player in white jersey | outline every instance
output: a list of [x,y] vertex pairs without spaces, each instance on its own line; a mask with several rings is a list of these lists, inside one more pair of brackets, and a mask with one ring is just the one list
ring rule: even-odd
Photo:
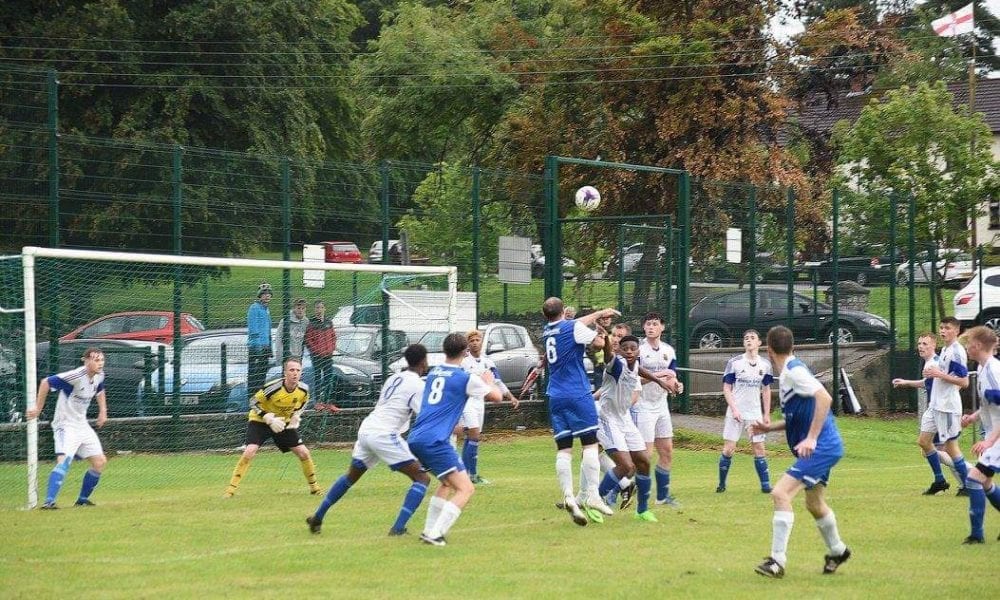
[[[481,477],[478,471],[478,458],[485,415],[485,400],[481,397],[468,399],[455,434],[464,434],[461,456],[473,484],[489,484],[487,480]],[[492,359],[482,353],[483,347],[483,333],[477,329],[466,333],[468,344],[468,353],[463,359],[461,365],[464,370],[476,376],[488,371],[492,373],[495,385],[500,389],[504,399],[509,400],[515,410],[520,404],[501,379],[499,371]]]
[[723,379],[723,392],[728,405],[723,428],[723,448],[719,462],[719,482],[716,493],[725,492],[728,474],[737,443],[746,429],[755,457],[754,465],[759,478],[762,493],[770,493],[771,488],[765,449],[766,434],[752,435],[748,428],[759,420],[766,425],[770,425],[771,390],[770,385],[774,379],[770,362],[759,354],[761,340],[757,331],[749,328],[743,335],[744,353],[732,358],[727,362]]
[[966,484],[968,491],[971,532],[963,544],[980,544],[985,542],[984,526],[985,506],[988,499],[995,509],[1000,510],[1000,486],[995,485],[993,477],[1000,469],[1000,362],[994,355],[997,345],[997,337],[992,329],[979,325],[966,332],[968,356],[979,364],[978,380],[981,402],[981,407],[976,413],[962,417],[962,426],[970,424],[976,419],[981,422],[986,433],[984,439],[973,446],[973,452],[978,455],[978,462],[969,472]]
[[[639,401],[632,408],[633,419],[644,439],[651,456],[654,446],[658,457],[655,469],[656,497],[656,504],[665,504],[675,507],[679,506],[669,492],[673,450],[673,428],[668,402],[668,393],[654,382],[644,384]],[[682,392],[682,384],[676,377],[676,355],[674,349],[667,343],[660,339],[664,329],[663,317],[657,313],[649,313],[644,317],[643,328],[646,336],[639,348],[639,359],[644,368],[659,378],[665,377],[670,380],[670,388],[672,392],[678,394]]]
[[943,445],[943,449],[951,458],[962,479],[966,479],[965,461],[957,440],[961,431],[962,403],[959,390],[966,388],[969,384],[966,351],[957,341],[961,324],[953,317],[946,317],[940,320],[939,331],[943,346],[938,362],[925,365],[923,376],[930,380],[928,394],[928,407],[921,420],[919,436],[917,442],[934,473],[934,481],[924,494],[933,495],[948,489],[951,485],[944,479],[934,443],[936,435]]
[[405,349],[404,354],[408,368],[385,381],[378,401],[372,412],[361,422],[348,471],[333,484],[313,516],[307,517],[306,521],[312,534],[320,533],[323,520],[328,510],[370,469],[382,461],[391,469],[407,475],[412,481],[396,520],[389,532],[390,537],[406,534],[406,524],[425,496],[430,479],[410,450],[402,435],[409,427],[411,417],[419,412],[425,385],[421,377],[428,372],[427,351],[423,345],[413,344]]
[[82,357],[84,365],[75,369],[47,377],[39,383],[35,406],[27,410],[26,415],[29,420],[39,418],[50,390],[59,391],[54,417],[51,423],[53,429],[56,460],[56,465],[49,477],[45,502],[41,509],[57,509],[55,501],[74,457],[85,458],[90,462],[90,468],[85,475],[76,506],[94,506],[89,498],[96,486],[107,463],[99,438],[87,421],[87,411],[92,401],[96,398],[98,405],[97,427],[101,429],[107,420],[107,404],[104,383],[105,377],[103,370],[105,359],[103,352],[95,347],[88,347]]

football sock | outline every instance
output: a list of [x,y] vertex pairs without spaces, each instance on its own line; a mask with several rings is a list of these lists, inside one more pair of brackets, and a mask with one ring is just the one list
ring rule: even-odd
[[413,482],[404,499],[402,507],[393,526],[393,530],[402,532],[412,515],[418,508],[426,494],[427,486],[420,482]]
[[432,529],[428,534],[432,539],[446,535],[462,513],[461,509],[456,505],[449,501],[444,501],[442,506],[436,523]]
[[618,489],[618,481],[613,471],[607,472],[602,480],[597,493],[603,498],[612,491]]
[[666,500],[669,496],[670,474],[670,470],[657,465],[655,469],[656,496],[658,500]]
[[984,521],[986,500],[986,496],[981,483],[971,478],[966,481],[966,488],[969,494],[969,512],[971,531],[970,535],[981,540],[984,539]]
[[[581,461],[579,479],[579,488],[577,498],[578,503],[582,506],[588,497],[589,485],[590,484],[589,477],[589,473],[585,465],[585,461]],[[598,484],[600,483],[598,479]]]
[[428,535],[430,534],[436,524],[446,500],[438,496],[432,496],[430,500],[425,522],[424,533]]
[[586,475],[586,482],[581,482],[581,490],[586,492],[587,495],[593,497],[598,494],[598,486],[600,482],[599,475],[599,452],[597,446],[593,445],[583,449],[581,469],[581,473]]
[[816,524],[832,556],[841,556],[847,548],[840,538],[835,515],[832,509],[827,515],[816,520]]
[[945,480],[941,468],[940,460],[936,450],[932,450],[931,453],[926,454],[925,457],[930,466],[933,473],[935,482]]
[[612,458],[606,453],[600,453],[599,457],[602,470],[606,473],[611,471],[615,468],[615,464]]
[[98,484],[102,473],[89,469],[84,476],[79,497],[77,502],[89,500],[90,496]]
[[300,461],[300,466],[303,473],[311,490],[318,493],[318,489],[315,469],[315,465],[311,457],[310,457]]
[[231,495],[235,493],[250,465],[250,459],[241,456],[234,470],[229,484],[226,491],[227,494]]
[[619,489],[623,490],[629,487],[633,483],[633,479],[629,477],[623,477],[618,480]]
[[[952,458],[945,452],[941,450],[938,450],[939,463],[949,468],[959,488],[964,488],[965,484],[965,477],[962,477],[959,473]],[[966,470],[967,472],[967,465]]]
[[72,459],[68,458],[55,467],[50,474],[48,481],[46,497],[45,503],[53,503],[58,495],[70,466]]
[[572,455],[567,452],[557,452],[555,464],[558,481],[564,497],[573,497]]
[[770,486],[768,463],[767,459],[764,457],[755,457],[754,461],[754,465],[760,481],[762,488],[766,486]]
[[640,474],[636,474],[636,484],[638,496],[637,500],[636,511],[638,513],[642,513],[647,511],[652,482],[648,475]]
[[967,464],[964,458],[965,457],[961,455],[953,460],[953,469],[957,472],[963,482],[968,478],[968,473]]
[[985,490],[985,495],[991,504],[996,510],[1000,511],[1000,487],[994,484],[989,490]]
[[346,475],[341,475],[330,488],[315,513],[315,518],[321,521],[324,519],[325,515],[330,508],[343,497],[346,492],[351,488],[352,484]]
[[470,476],[475,476],[478,472],[478,459],[479,441],[466,438],[464,442],[462,453],[462,460]]
[[725,487],[728,474],[732,461],[732,457],[721,454],[719,460],[718,472],[719,474],[719,487]]
[[775,511],[772,524],[773,528],[772,545],[771,557],[784,568],[787,558],[786,552],[788,542],[794,522],[794,513],[790,511]]

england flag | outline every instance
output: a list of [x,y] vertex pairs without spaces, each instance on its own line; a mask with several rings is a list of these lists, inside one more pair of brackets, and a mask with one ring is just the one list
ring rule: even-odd
[[971,3],[966,6],[937,20],[932,21],[932,27],[936,34],[943,37],[950,37],[973,32],[974,28],[974,22],[973,9],[974,3]]

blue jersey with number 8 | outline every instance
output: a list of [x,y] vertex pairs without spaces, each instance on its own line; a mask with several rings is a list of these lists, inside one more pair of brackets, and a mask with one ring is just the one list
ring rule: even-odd
[[420,410],[408,439],[411,444],[415,442],[427,443],[449,439],[461,416],[469,396],[484,396],[491,389],[479,376],[471,375],[459,366],[446,364],[434,367],[427,375]]
[[574,320],[563,320],[547,324],[542,335],[543,347],[549,371],[549,378],[547,392],[550,398],[577,398],[590,393],[591,385],[587,376],[583,360],[586,347],[597,335],[595,331]]

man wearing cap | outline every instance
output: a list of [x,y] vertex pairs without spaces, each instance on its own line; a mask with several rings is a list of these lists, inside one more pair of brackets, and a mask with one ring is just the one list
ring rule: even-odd
[[247,389],[254,391],[261,389],[265,382],[268,365],[271,355],[271,319],[268,306],[272,296],[271,284],[263,283],[259,286],[257,295],[258,299],[250,305],[247,315],[248,376]]

